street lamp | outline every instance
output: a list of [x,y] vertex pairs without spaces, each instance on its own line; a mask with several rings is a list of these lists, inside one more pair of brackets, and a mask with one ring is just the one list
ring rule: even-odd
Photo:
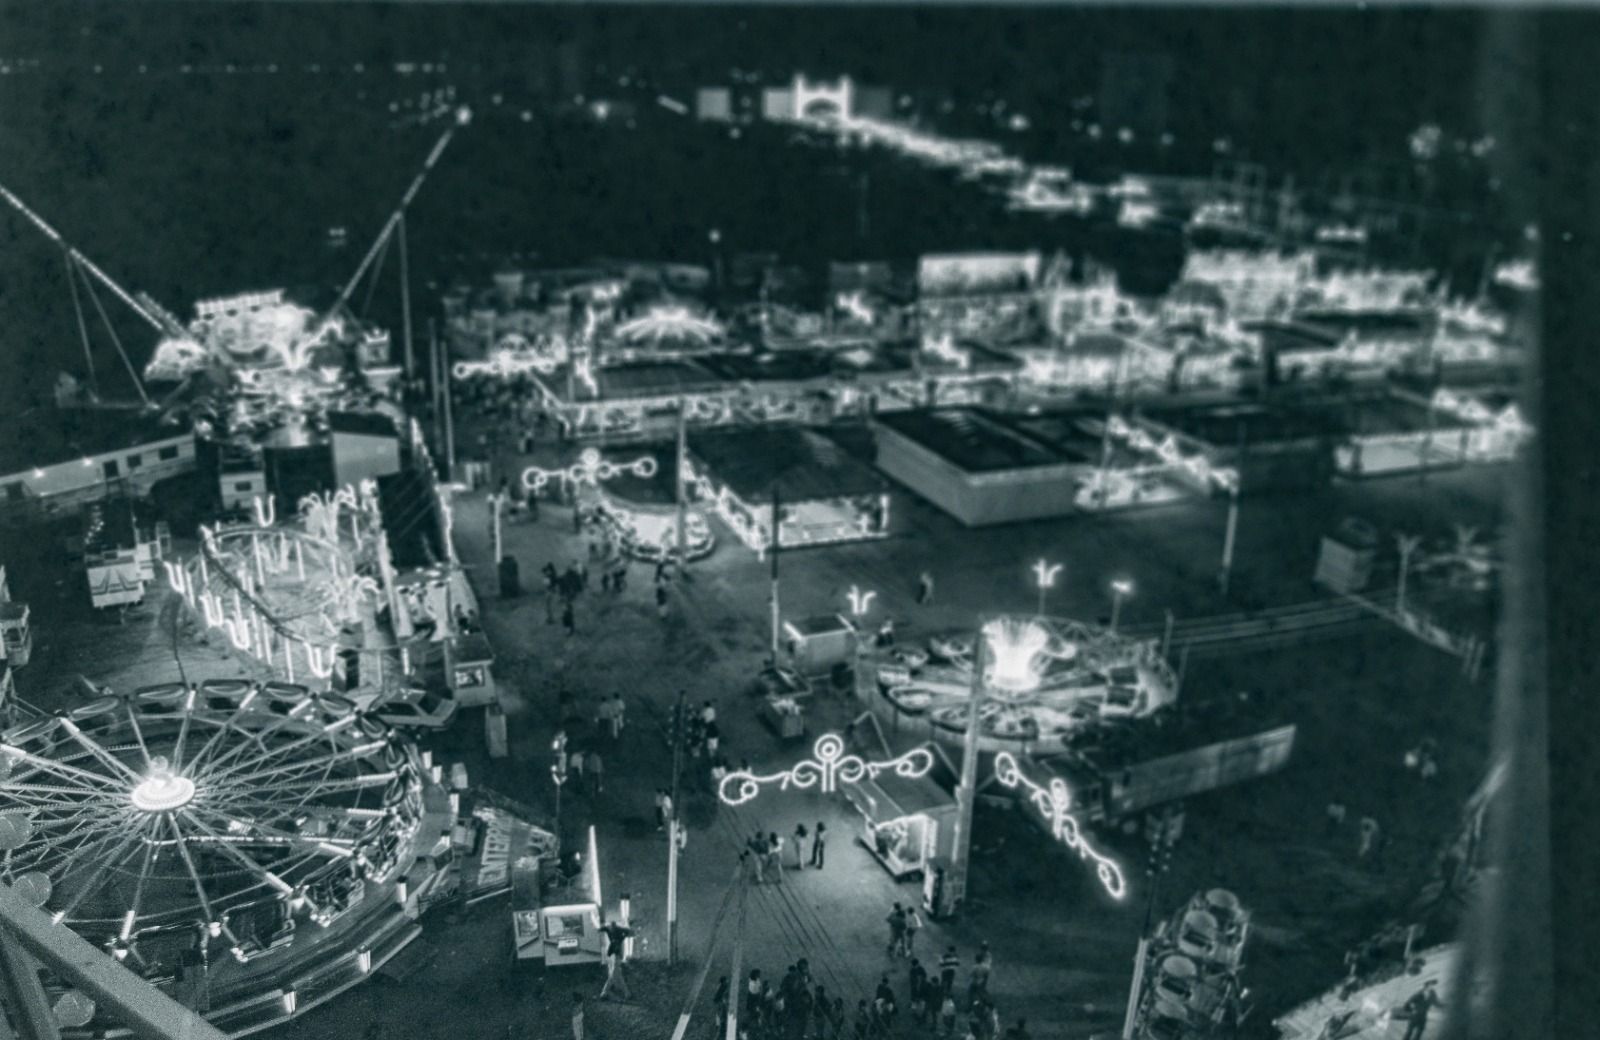
[[1040,559],[1034,564],[1032,569],[1035,575],[1038,592],[1038,613],[1042,618],[1045,613],[1045,606],[1047,590],[1052,587],[1063,566],[1062,564],[1049,564],[1044,559]]
[[1122,601],[1133,593],[1134,589],[1133,581],[1123,578],[1111,580],[1110,586],[1113,596],[1113,603],[1110,624],[1110,632],[1114,635],[1117,631]]

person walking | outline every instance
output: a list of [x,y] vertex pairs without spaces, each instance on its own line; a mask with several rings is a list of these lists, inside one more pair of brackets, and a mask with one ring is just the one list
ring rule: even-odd
[[810,861],[810,865],[818,869],[823,869],[825,860],[826,832],[825,823],[818,821],[813,834]]
[[776,832],[770,832],[767,843],[767,868],[772,872],[774,883],[783,883],[783,864],[782,860],[783,840]]
[[748,849],[753,865],[755,883],[760,884],[765,882],[765,878],[767,859],[767,843],[763,835],[758,831],[748,844]]
[[590,780],[591,792],[594,796],[602,793],[604,768],[602,759],[599,752],[591,749],[585,756],[584,763],[584,770]]
[[574,775],[579,786],[583,786],[585,779],[586,755],[582,749],[575,749],[569,754],[567,769]]
[[957,1009],[952,995],[946,987],[940,1002],[939,1017],[939,1034],[944,1037],[950,1037],[954,1036],[957,1014]]
[[903,948],[906,918],[900,903],[895,902],[891,911],[886,918],[890,934],[887,950],[887,956],[892,957],[899,955]]
[[807,831],[803,823],[796,824],[792,842],[792,847],[794,862],[794,869],[799,870],[804,867],[804,842],[807,836]]
[[554,612],[554,605],[558,596],[559,586],[559,576],[553,564],[547,561],[542,570],[545,582],[545,602],[547,618],[547,624],[554,624],[556,620]]
[[730,988],[728,977],[724,975],[720,977],[713,997],[713,1001],[716,1017],[716,1023],[712,1035],[712,1040],[720,1040],[725,1036],[727,1019],[729,1010]]
[[716,721],[717,713],[712,701],[707,699],[700,710],[700,718],[703,724],[709,726]]
[[1364,860],[1375,851],[1380,830],[1379,824],[1371,815],[1363,816],[1359,824],[1359,839],[1357,853],[1357,858]]
[[564,605],[562,615],[562,623],[568,637],[574,636],[576,632],[574,608],[572,600],[568,599]]
[[625,724],[625,703],[620,692],[613,695],[612,723],[613,727],[613,738],[619,738]]
[[668,613],[668,596],[665,584],[657,584],[655,588],[655,599],[658,617],[663,622],[667,619]]
[[930,572],[924,571],[919,575],[916,597],[917,605],[926,605],[932,601],[934,590],[934,581]]
[[1436,981],[1430,979],[1410,998],[1406,1001],[1401,1010],[1407,1021],[1407,1025],[1402,1040],[1422,1040],[1426,1031],[1427,1024],[1431,1009],[1444,1006],[1436,992]]
[[571,1027],[573,1040],[585,1040],[584,1031],[584,1003],[581,993],[573,992],[571,1016]]
[[1326,808],[1327,830],[1330,835],[1334,834],[1343,825],[1348,811],[1343,803],[1334,801],[1329,803]]
[[968,999],[969,1003],[981,996],[986,996],[992,967],[989,945],[987,940],[980,945],[980,949],[976,955],[969,984]]
[[623,965],[627,938],[633,934],[632,930],[612,921],[601,929],[607,940],[607,977],[598,999],[606,999],[614,989],[620,992],[622,1001],[627,1002],[631,997],[623,972]]
[[914,944],[917,931],[922,927],[923,923],[919,913],[914,905],[907,905],[905,913],[905,929],[903,947],[905,957],[912,958],[914,951]]
[[954,945],[949,945],[939,961],[941,991],[947,995],[952,994],[960,960]]

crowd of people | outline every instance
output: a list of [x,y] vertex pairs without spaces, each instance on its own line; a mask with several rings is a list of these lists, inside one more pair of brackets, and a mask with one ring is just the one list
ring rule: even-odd
[[[987,942],[973,956],[965,988],[958,987],[962,960],[955,946],[947,946],[930,972],[915,955],[915,908],[895,905],[889,916],[889,959],[906,961],[902,984],[900,968],[881,973],[870,997],[859,997],[852,1008],[845,995],[831,992],[813,976],[807,957],[789,965],[776,985],[757,967],[741,983],[738,1034],[741,1040],[879,1040],[900,1035],[975,1040],[1030,1040],[1025,1019],[1018,1019],[1008,1028],[1002,1026],[1001,1017],[989,992],[993,963]],[[716,1037],[724,1035],[733,994],[729,978],[722,976],[714,995]]]

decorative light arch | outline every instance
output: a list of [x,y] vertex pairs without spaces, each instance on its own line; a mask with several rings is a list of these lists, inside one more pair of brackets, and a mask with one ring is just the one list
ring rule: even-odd
[[1126,883],[1119,865],[1090,846],[1079,821],[1070,811],[1072,805],[1070,790],[1061,778],[1052,778],[1047,787],[1034,782],[1023,773],[1016,758],[1008,752],[999,752],[996,757],[994,777],[1005,786],[1020,789],[1050,824],[1052,836],[1078,854],[1080,858],[1094,864],[1098,879],[1109,895],[1120,900],[1126,895]]
[[817,788],[823,794],[836,793],[839,783],[855,783],[891,771],[900,776],[912,778],[925,776],[932,769],[934,758],[929,748],[921,747],[891,759],[875,762],[845,752],[845,741],[840,735],[830,733],[819,737],[814,746],[815,758],[801,761],[789,770],[763,775],[744,770],[729,773],[719,784],[718,793],[720,799],[728,805],[739,805],[757,798],[763,786],[777,785],[780,790]]

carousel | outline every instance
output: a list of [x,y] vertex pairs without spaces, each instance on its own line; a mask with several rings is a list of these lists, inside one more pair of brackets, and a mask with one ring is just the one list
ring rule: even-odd
[[[1019,745],[1057,745],[1077,731],[1107,721],[1145,716],[1176,699],[1177,681],[1153,640],[1133,639],[1077,621],[1042,617],[1006,617],[992,623],[979,712],[980,742],[988,749],[1014,748]],[[974,634],[962,633],[931,638],[924,648],[906,647],[879,651],[875,669],[877,692],[875,707],[895,725],[923,725],[933,739],[959,744],[970,720],[974,678]]]

